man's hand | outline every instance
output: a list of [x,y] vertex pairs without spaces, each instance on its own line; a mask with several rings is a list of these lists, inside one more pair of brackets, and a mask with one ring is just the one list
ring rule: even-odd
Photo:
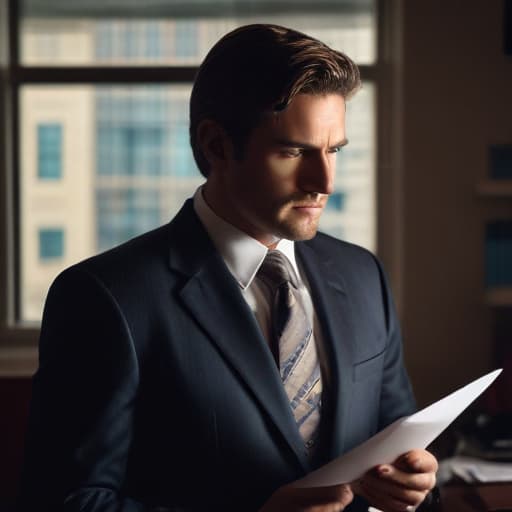
[[304,488],[299,488],[295,487],[291,484],[280,488],[274,493],[259,512],[341,512],[353,500],[353,494],[349,485],[342,485],[326,487]]
[[429,492],[435,485],[436,479],[435,474],[438,468],[437,460],[432,454],[424,450],[413,450],[402,455],[391,465],[386,464],[378,466],[369,471],[359,480],[351,484],[353,492],[363,497],[373,506],[385,512],[412,512],[419,506]]

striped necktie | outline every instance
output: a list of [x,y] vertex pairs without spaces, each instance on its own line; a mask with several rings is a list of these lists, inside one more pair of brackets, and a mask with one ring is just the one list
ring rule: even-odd
[[321,397],[322,387],[318,357],[312,333],[312,325],[308,318],[298,286],[298,280],[294,270],[286,256],[278,250],[268,252],[258,272],[257,276],[266,286],[269,291],[271,300],[271,347],[278,364],[282,381],[300,433],[308,450],[313,450],[320,420]]

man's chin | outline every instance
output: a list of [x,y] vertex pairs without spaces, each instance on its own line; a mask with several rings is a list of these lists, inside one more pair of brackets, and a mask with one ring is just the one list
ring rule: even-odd
[[306,228],[299,228],[295,226],[286,226],[280,231],[279,237],[294,241],[305,241],[314,238],[317,233],[318,229],[318,225],[313,226],[309,226]]

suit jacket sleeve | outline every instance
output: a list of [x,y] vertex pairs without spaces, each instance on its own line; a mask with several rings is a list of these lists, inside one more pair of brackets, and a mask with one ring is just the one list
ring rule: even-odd
[[56,279],[49,292],[44,313],[40,341],[40,365],[33,382],[33,393],[26,445],[26,452],[18,510],[27,511],[70,511],[135,512],[158,509],[159,503],[140,503],[125,494],[123,487],[133,430],[134,409],[136,404],[138,384],[138,362],[128,326],[114,299],[100,281],[86,271],[75,268],[66,271]]

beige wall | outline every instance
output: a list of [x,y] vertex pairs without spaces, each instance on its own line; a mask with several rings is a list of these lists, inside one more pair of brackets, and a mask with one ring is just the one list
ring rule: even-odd
[[493,311],[484,304],[483,243],[485,217],[507,214],[512,219],[512,198],[498,200],[479,197],[476,193],[476,184],[487,175],[488,145],[495,143],[512,143],[512,57],[503,55],[503,1],[417,0],[403,3],[403,73],[404,102],[403,123],[404,265],[402,269],[402,321],[407,361],[419,403],[423,405],[493,367],[491,325]]
[[[25,320],[38,321],[42,315],[43,306],[49,284],[60,271],[93,252],[95,248],[92,219],[94,218],[93,203],[93,176],[90,172],[95,154],[92,137],[93,129],[93,91],[91,87],[83,86],[72,87],[47,86],[23,89],[21,95],[21,117],[20,131],[23,144],[20,156],[21,217],[23,221],[20,234],[21,250],[21,275],[20,283],[22,292],[21,315]],[[62,147],[62,178],[57,180],[46,180],[38,178],[37,159],[37,126],[46,123],[56,123],[62,127],[63,138]],[[40,261],[38,246],[38,231],[44,228],[55,228],[64,230],[64,256],[54,261]]]

